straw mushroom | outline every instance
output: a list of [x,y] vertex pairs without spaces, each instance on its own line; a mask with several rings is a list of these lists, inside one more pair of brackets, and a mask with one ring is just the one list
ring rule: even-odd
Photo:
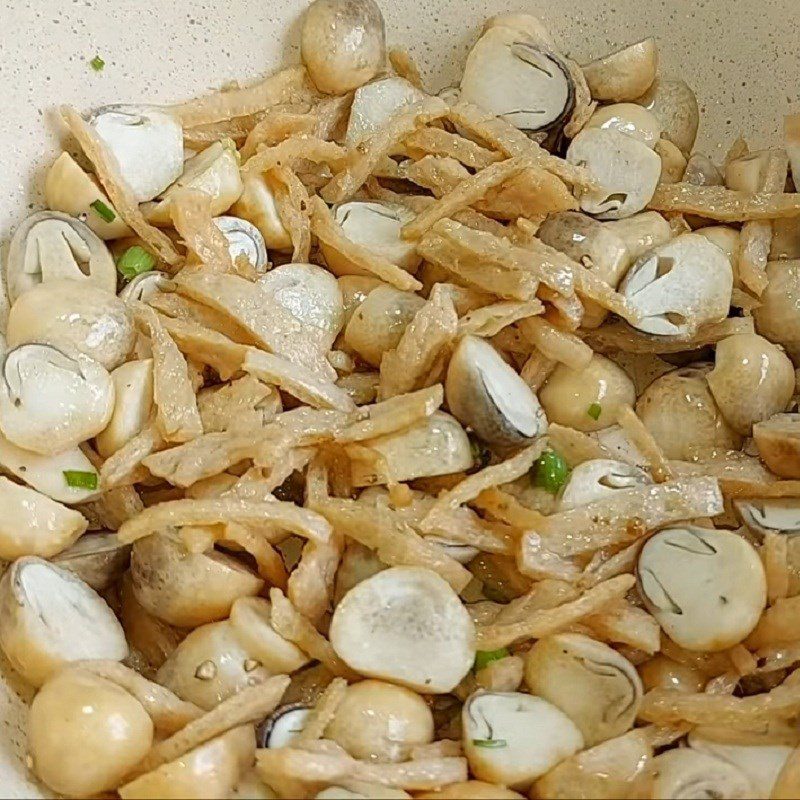
[[763,190],[764,178],[772,158],[773,151],[767,150],[750,152],[743,156],[729,161],[724,166],[724,179],[726,187],[732,190],[750,193],[757,193]]
[[434,791],[415,794],[416,800],[524,800],[523,795],[499,785],[476,780],[469,780],[461,782],[450,784]]
[[517,692],[506,693],[478,691],[469,697],[463,705],[462,720],[465,754],[468,759],[471,772],[478,779],[507,786],[513,789],[525,790],[535,780],[566,758],[583,749],[584,743],[580,730],[570,718],[554,705],[539,697]]
[[590,747],[624,733],[632,727],[641,704],[643,693],[642,683],[633,665],[609,646],[581,634],[564,633],[546,637],[537,641],[527,654],[525,662],[525,681],[531,693],[548,701],[565,713],[580,729],[586,746]]
[[488,443],[504,447],[519,445],[545,433],[547,429],[547,419],[536,396],[527,384],[502,358],[492,345],[483,339],[470,335],[462,338],[450,360],[445,383],[446,400],[452,413],[464,424],[472,428],[479,437]]
[[348,148],[353,148],[379,131],[392,117],[408,107],[425,100],[425,94],[402,77],[389,77],[376,80],[359,87],[355,92],[345,137],[345,143]]
[[720,248],[698,234],[684,234],[646,254],[634,263],[620,285],[620,291],[641,318],[634,326],[647,333],[670,336],[687,336],[692,334],[701,324],[722,321],[728,314],[733,286],[733,275],[730,261]]
[[66,214],[53,211],[42,211],[30,216],[16,229],[9,245],[5,276],[9,299],[12,304],[23,294],[43,283],[57,280],[70,279],[81,285],[92,285],[107,292],[116,292],[117,274],[113,259],[106,245],[86,224]]
[[275,710],[258,728],[256,733],[258,746],[273,749],[289,746],[301,734],[311,715],[311,707],[302,703],[290,703],[282,706]]
[[734,283],[737,283],[738,264],[740,240],[740,231],[730,226],[720,225],[714,225],[696,229],[693,233],[703,236],[722,250],[728,258],[732,267],[734,278]]
[[180,176],[183,170],[183,131],[179,120],[163,109],[144,105],[111,105],[100,108],[89,117],[88,122],[109,149],[118,165],[121,176],[139,203],[151,200],[162,192]]
[[640,594],[648,609],[671,639],[686,650],[719,652],[737,644],[753,630],[766,604],[766,582],[764,568],[757,552],[745,539],[731,531],[686,526],[664,529],[647,541],[641,552],[637,567]]
[[389,680],[425,694],[449,693],[470,670],[475,657],[474,624],[458,596],[444,580],[432,571],[417,567],[392,567],[364,580],[348,592],[335,609],[330,628],[330,641],[339,656],[352,668],[366,676]]
[[634,385],[627,373],[609,359],[595,352],[588,365],[583,370],[575,370],[564,364],[558,364],[539,393],[540,401],[549,421],[587,432],[598,431],[616,423],[617,410],[621,404],[634,404],[636,396]]
[[403,800],[412,796],[403,790],[385,786],[381,784],[352,780],[344,780],[339,783],[327,787],[314,795],[314,800]]
[[658,64],[658,53],[655,39],[649,38],[628,46],[623,49],[591,62],[582,68],[594,100],[619,102],[635,100],[649,89],[656,77]]
[[372,80],[385,63],[385,25],[380,9],[374,0],[315,0],[305,13],[301,35],[301,57],[309,73],[310,78],[320,91],[330,94],[343,94]]
[[458,420],[442,411],[435,413],[398,432],[375,438],[346,448],[351,460],[351,481],[353,486],[365,486],[406,481],[418,478],[457,473],[472,468],[473,457],[468,436]]
[[662,126],[662,136],[673,143],[688,157],[692,150],[695,142],[699,125],[699,110],[696,97],[693,91],[682,79],[667,79],[659,77],[652,84],[645,94],[636,99],[637,103],[643,106],[659,120]]
[[[103,240],[119,239],[132,235],[132,231],[122,219],[97,182],[78,165],[69,153],[63,152],[50,168],[46,176],[44,190],[46,204],[52,211],[61,212],[75,218],[84,219],[88,227]],[[98,203],[108,208],[113,216],[110,222],[106,220],[107,214],[101,216],[96,210]]]
[[150,750],[154,737],[154,725],[141,703],[127,692],[110,681],[80,669],[65,670],[48,682],[31,703],[28,731],[28,746],[34,773],[53,791],[69,797],[86,797],[113,791]]
[[48,345],[28,344],[10,350],[3,361],[0,376],[0,429],[7,439],[17,446],[42,455],[54,455],[86,441],[106,427],[114,407],[114,385],[107,370],[92,359],[78,353],[71,357]]
[[253,267],[257,273],[263,273],[267,270],[268,262],[268,257],[265,240],[258,228],[249,221],[233,216],[220,216],[214,219],[214,223],[224,235],[228,243],[228,247],[231,258],[235,262],[243,256]]
[[214,143],[204,150],[188,159],[183,165],[183,171],[179,178],[168,188],[158,200],[143,206],[143,212],[147,220],[152,224],[168,227],[172,225],[171,211],[172,199],[183,190],[190,189],[204,193],[210,200],[210,213],[214,216],[224,213],[239,199],[243,191],[243,185],[239,169],[239,156],[234,142],[228,138]]
[[325,736],[337,742],[355,758],[366,761],[389,762],[400,762],[410,759],[412,747],[430,743],[434,737],[434,720],[429,706],[419,695],[403,687],[376,680],[365,680],[349,686],[332,720],[326,729]]
[[759,455],[770,470],[777,475],[784,478],[796,479],[800,478],[800,413],[778,413],[768,419],[757,423],[753,427],[753,434]]
[[62,550],[51,559],[53,563],[75,575],[96,591],[103,591],[118,580],[127,569],[130,559],[131,545],[121,544],[115,532],[103,532],[84,535],[68,548]]
[[680,663],[661,654],[657,655],[640,665],[638,669],[645,692],[656,688],[667,689],[689,693],[698,693],[703,691],[706,683],[706,676],[697,669],[689,665]]
[[614,233],[622,240],[626,247],[631,261],[638,259],[645,253],[669,241],[673,237],[668,221],[656,211],[647,211],[624,219],[602,223],[604,227]]
[[781,348],[759,335],[754,333],[735,335],[722,340],[716,345],[715,367],[706,377],[710,390],[727,423],[742,436],[750,435],[754,424],[764,421],[776,413],[786,410],[795,391],[795,377],[792,363]]
[[235,600],[240,597],[257,595],[263,586],[263,581],[243,563],[228,554],[212,550],[205,553],[189,553],[175,535],[164,532],[135,541],[131,556],[131,573],[135,597],[147,611],[163,621],[175,626],[190,628],[227,617]]
[[679,748],[666,751],[652,760],[652,765],[654,777],[651,796],[655,800],[695,800],[699,798],[719,797],[728,800],[742,800],[756,796],[753,787],[745,774],[732,764],[709,754],[699,752],[691,748]]
[[153,359],[131,360],[116,369],[110,374],[114,387],[114,403],[112,415],[106,426],[94,439],[98,453],[104,458],[108,458],[139,433],[150,418],[153,402]]
[[597,109],[586,124],[585,128],[597,128],[616,131],[630,136],[653,149],[661,136],[661,126],[658,120],[649,112],[640,105],[633,103],[619,103],[602,107]]
[[8,346],[12,348],[29,343],[48,344],[66,353],[80,352],[97,362],[110,371],[123,363],[133,347],[135,339],[135,329],[130,315],[124,303],[112,294],[87,283],[60,279],[40,284],[23,295],[14,303],[9,314],[6,333]]
[[640,396],[636,404],[636,412],[668,458],[689,461],[740,448],[741,438],[727,423],[710,392],[706,378],[711,365],[694,365],[669,372],[653,381]]
[[263,237],[267,248],[283,252],[292,250],[291,237],[281,221],[274,195],[269,178],[261,173],[251,172],[245,175],[241,195],[231,208],[231,213],[237,217],[249,222],[255,226]]
[[593,459],[582,463],[573,469],[564,488],[558,503],[559,510],[567,510],[607,498],[615,492],[652,483],[651,479],[644,470],[624,462],[607,459]]
[[771,498],[759,499],[742,499],[734,501],[735,508],[747,528],[761,540],[768,534],[776,534],[793,535],[800,532],[800,501],[795,498]]
[[567,65],[561,57],[539,39],[532,37],[521,27],[510,24],[510,17],[501,23],[497,21],[487,28],[473,47],[467,59],[460,85],[461,101],[475,104],[520,129],[530,133],[547,131],[563,123],[572,112],[575,104],[575,87]]
[[701,153],[693,153],[688,159],[686,168],[683,177],[683,181],[697,186],[721,186],[724,182],[721,172],[709,157]]
[[586,167],[598,184],[598,188],[576,190],[581,210],[602,220],[613,220],[625,218],[643,210],[654,194],[661,172],[661,159],[651,148],[632,137],[615,130],[596,128],[586,128],[576,135],[569,147],[566,158],[570,163]]
[[241,644],[235,629],[228,620],[201,626],[192,631],[169,656],[158,670],[156,680],[181,698],[209,710],[242,689],[260,682],[271,676],[271,672]]
[[119,293],[119,299],[126,303],[139,302],[145,302],[159,292],[166,292],[174,289],[174,284],[165,273],[155,270],[151,270],[135,276]]
[[[353,201],[337,206],[334,210],[334,219],[341,227],[346,237],[392,263],[411,273],[415,273],[421,261],[414,243],[404,240],[401,236],[402,227],[415,218],[414,212],[395,204],[360,201]],[[321,242],[321,249],[330,270],[337,275],[363,274],[356,266]]]
[[661,173],[659,181],[660,184],[681,182],[687,165],[687,160],[683,154],[677,146],[667,139],[661,138],[655,144],[654,149],[661,159],[662,165]]
[[800,260],[795,261],[778,261],[768,263],[766,272],[768,283],[761,296],[761,304],[753,312],[757,332],[771,341],[784,346],[795,364],[800,363],[800,316],[797,312],[800,305]]
[[110,608],[98,594],[73,574],[37,557],[25,557],[14,562],[0,580],[0,646],[14,668],[32,685],[40,686],[68,662],[86,659],[123,660],[128,654],[128,648],[122,628]]

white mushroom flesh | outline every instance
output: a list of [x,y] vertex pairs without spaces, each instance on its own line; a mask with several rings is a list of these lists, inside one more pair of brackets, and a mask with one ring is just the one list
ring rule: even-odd
[[559,510],[568,510],[610,497],[617,491],[642,486],[653,482],[644,470],[625,462],[608,459],[595,459],[584,462],[573,469],[559,499]]
[[389,77],[380,79],[362,86],[356,90],[354,97],[344,143],[349,147],[354,147],[380,130],[391,118],[406,108],[424,100],[426,95],[402,77]]
[[311,712],[310,707],[299,705],[293,705],[280,708],[267,720],[263,734],[261,746],[274,749],[291,745],[302,732],[309,719]]
[[213,221],[226,238],[231,259],[235,262],[243,257],[250,263],[257,273],[263,273],[267,270],[268,262],[268,257],[265,240],[263,236],[256,226],[246,220],[233,216],[220,216]]
[[603,223],[605,228],[612,231],[624,242],[631,260],[637,259],[649,251],[669,241],[673,237],[668,221],[655,210],[634,215],[625,219]]
[[292,247],[291,237],[281,221],[274,194],[267,176],[253,171],[244,176],[242,193],[238,199],[231,208],[231,213],[237,217],[247,221],[254,225],[262,235],[267,248],[282,251],[291,251]]
[[139,434],[149,419],[153,405],[153,363],[151,358],[126,362],[111,373],[115,397],[112,414],[107,424],[95,438],[95,444],[99,454],[105,458],[110,457],[135,436]]
[[641,106],[633,103],[621,103],[601,107],[597,109],[586,124],[585,128],[597,128],[616,131],[629,136],[653,149],[661,134],[661,125],[653,115]]
[[765,499],[737,500],[734,504],[743,521],[750,531],[762,538],[768,533],[792,535],[800,532],[800,504],[797,499],[769,498]]
[[139,301],[144,303],[159,292],[166,292],[174,290],[174,284],[164,273],[157,270],[150,270],[134,277],[119,293],[119,298],[127,303]]
[[696,229],[693,233],[703,236],[716,245],[724,252],[730,261],[734,277],[734,283],[737,283],[737,279],[740,239],[740,231],[730,226],[717,225]]
[[679,748],[662,753],[653,760],[654,778],[651,797],[655,800],[704,800],[708,798],[724,798],[728,800],[743,800],[754,797],[754,788],[744,773],[731,763],[709,754],[699,752],[691,748]]
[[128,568],[130,557],[131,545],[120,543],[116,533],[91,533],[80,538],[69,547],[60,551],[52,560],[58,566],[71,572],[96,591],[103,591],[116,582]]
[[757,552],[744,538],[730,531],[685,526],[663,530],[648,540],[641,552],[637,567],[640,593],[647,607],[670,638],[684,649],[695,651],[720,651],[738,644],[753,630],[766,604],[766,582],[764,568]]

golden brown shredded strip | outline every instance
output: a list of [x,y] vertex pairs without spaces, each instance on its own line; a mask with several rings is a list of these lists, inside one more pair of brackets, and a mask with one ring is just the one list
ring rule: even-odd
[[147,477],[149,473],[141,465],[143,460],[151,454],[167,446],[154,420],[145,425],[141,432],[132,438],[104,462],[100,470],[100,482],[103,489],[108,490],[133,484]]
[[404,143],[410,152],[419,151],[424,155],[426,154],[443,157],[454,158],[466,166],[475,169],[482,169],[504,158],[498,151],[489,150],[470,140],[455,134],[450,133],[440,128],[428,127],[415,131],[406,138]]
[[621,404],[618,409],[617,416],[617,421],[627,435],[632,444],[639,450],[648,462],[653,480],[658,483],[663,483],[674,478],[673,472],[662,450],[650,432],[641,421],[631,406],[626,404]]
[[153,248],[164,262],[172,267],[178,265],[182,260],[169,237],[146,221],[130,188],[126,184],[119,173],[119,168],[115,158],[101,139],[73,108],[66,106],[61,109],[63,118],[87,157],[92,163],[98,178],[112,203],[126,224],[149,245]]
[[790,193],[758,193],[754,194],[731,190],[718,186],[696,186],[691,183],[659,184],[648,206],[649,209],[664,212],[678,212],[697,215],[722,222],[741,222],[751,220],[767,220],[800,216],[800,194]]
[[533,317],[519,321],[518,327],[524,336],[544,355],[548,358],[565,364],[574,370],[579,371],[585,368],[591,360],[593,352],[583,341],[573,334],[561,330],[545,320]]
[[298,263],[308,263],[311,246],[311,231],[309,217],[309,207],[310,201],[308,192],[296,174],[283,165],[270,168],[269,174],[274,180],[273,186],[275,201],[280,219],[289,234],[293,247],[292,261]]
[[423,91],[425,90],[424,84],[419,69],[408,52],[404,49],[399,47],[391,47],[388,52],[389,61],[392,68],[398,76],[403,78],[417,88]]
[[345,696],[348,684],[344,678],[335,678],[326,688],[317,700],[306,721],[301,732],[292,742],[293,746],[302,748],[309,743],[322,738],[326,729],[334,717]]
[[214,224],[211,209],[211,197],[204,192],[190,189],[183,189],[171,196],[170,205],[170,214],[175,228],[188,248],[196,254],[205,269],[218,272],[233,272],[234,268],[227,241],[221,230]]
[[242,165],[242,174],[247,175],[251,173],[262,173],[276,166],[287,165],[291,166],[296,160],[301,159],[326,164],[334,168],[338,168],[346,162],[346,151],[340,146],[333,142],[326,141],[314,135],[299,134],[291,136],[272,147],[260,149]]
[[526,302],[503,301],[482,307],[469,312],[458,320],[458,336],[471,335],[489,338],[496,335],[503,329],[522,320],[528,320],[544,312],[544,305],[536,299]]
[[800,481],[792,480],[772,481],[756,481],[721,478],[719,482],[723,494],[728,498],[757,498],[762,499],[792,497],[800,497]]
[[788,597],[790,586],[790,576],[788,566],[788,536],[768,531],[765,535],[763,546],[763,557],[767,581],[768,599],[771,604],[780,599]]
[[325,543],[308,542],[304,545],[299,563],[292,572],[288,582],[287,596],[294,607],[315,625],[319,624],[325,614],[332,609],[334,582],[344,549],[344,541],[341,535],[334,532],[329,542]]
[[240,150],[241,160],[246,161],[255,155],[261,145],[272,147],[293,136],[314,134],[317,122],[317,118],[310,107],[306,106],[288,106],[281,108],[274,108],[251,128],[247,134],[246,139]]

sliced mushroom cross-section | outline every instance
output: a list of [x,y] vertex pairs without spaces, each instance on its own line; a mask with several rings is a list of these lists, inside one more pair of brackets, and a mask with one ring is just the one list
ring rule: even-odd
[[243,255],[258,273],[262,273],[266,271],[268,260],[267,251],[264,237],[255,225],[248,221],[234,216],[220,216],[213,221],[227,239],[230,256],[234,262]]
[[644,470],[624,462],[607,459],[593,459],[582,463],[572,470],[559,501],[559,510],[565,510],[585,505],[608,497],[618,490],[632,488],[653,482]]

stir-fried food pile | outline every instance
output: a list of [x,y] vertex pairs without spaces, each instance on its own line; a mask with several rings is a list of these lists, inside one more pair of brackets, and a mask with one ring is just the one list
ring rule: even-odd
[[0,384],[0,557],[11,562],[0,583],[0,647],[14,670],[38,691],[29,710],[29,766],[46,787],[69,798],[117,793],[120,798],[729,798],[800,797],[800,418],[794,365],[800,358],[800,193],[800,117],[788,118],[784,147],[751,152],[739,138],[721,164],[694,150],[699,107],[687,83],[659,75],[656,43],[649,39],[579,67],[534,17],[515,15],[490,18],[468,55],[460,85],[433,94],[404,50],[386,50],[383,18],[372,0],[315,0],[302,23],[302,61],[248,87],[235,86],[173,107],[119,105],[61,114],[76,146],[54,160],[46,179],[46,206],[16,228],[4,267],[10,310]]

